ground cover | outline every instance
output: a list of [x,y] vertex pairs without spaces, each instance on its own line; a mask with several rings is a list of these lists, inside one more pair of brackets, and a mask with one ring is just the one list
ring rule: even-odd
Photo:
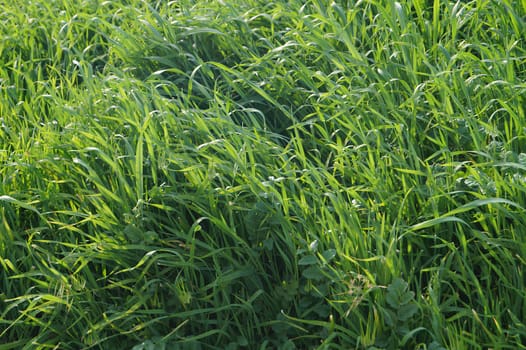
[[86,1],[16,1],[0,7],[0,349],[348,349],[523,349],[526,342],[525,266],[526,262],[526,125],[525,121],[526,63],[525,1],[255,1]]

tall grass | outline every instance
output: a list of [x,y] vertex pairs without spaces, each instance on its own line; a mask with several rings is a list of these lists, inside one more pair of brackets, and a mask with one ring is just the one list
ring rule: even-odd
[[81,1],[56,1],[3,4],[0,14],[0,175],[0,349],[244,349],[342,348],[373,349],[417,348],[422,349],[519,349],[526,343],[525,313],[526,193],[525,94],[526,90],[525,3],[516,1],[294,1]]

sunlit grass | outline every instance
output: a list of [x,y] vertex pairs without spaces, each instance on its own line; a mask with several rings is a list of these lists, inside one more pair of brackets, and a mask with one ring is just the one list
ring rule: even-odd
[[525,303],[526,226],[525,29],[526,8],[523,2],[501,1],[302,2],[226,1],[55,1],[45,3],[16,1],[0,11],[0,287],[0,349],[245,349],[342,348],[371,349],[521,349],[526,342]]

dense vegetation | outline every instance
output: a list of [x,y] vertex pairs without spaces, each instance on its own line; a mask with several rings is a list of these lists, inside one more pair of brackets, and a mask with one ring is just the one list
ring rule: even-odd
[[0,4],[0,347],[6,349],[434,349],[526,349],[526,286],[526,4],[524,0],[426,1],[222,0],[198,1],[74,0],[14,1]]

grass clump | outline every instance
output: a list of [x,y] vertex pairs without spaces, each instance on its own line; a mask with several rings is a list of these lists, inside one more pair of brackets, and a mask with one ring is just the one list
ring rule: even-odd
[[334,2],[190,1],[116,1],[59,1],[4,4],[1,18],[0,71],[0,217],[0,349],[94,349],[125,348],[136,349],[349,348],[366,349],[523,348],[526,341],[525,304],[525,119],[524,102],[526,61],[524,7],[511,1],[425,2]]

